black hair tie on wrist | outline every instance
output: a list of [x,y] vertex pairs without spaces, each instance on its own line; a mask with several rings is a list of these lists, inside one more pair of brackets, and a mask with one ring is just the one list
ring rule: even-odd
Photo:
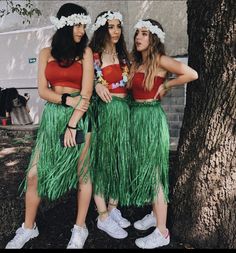
[[63,93],[65,94],[62,94],[61,99],[61,105],[63,105],[65,107],[70,107],[66,104],[66,100],[68,96],[69,96],[71,95],[67,93]]
[[69,123],[68,125],[67,123],[67,128],[76,130],[78,128],[76,127],[69,126]]

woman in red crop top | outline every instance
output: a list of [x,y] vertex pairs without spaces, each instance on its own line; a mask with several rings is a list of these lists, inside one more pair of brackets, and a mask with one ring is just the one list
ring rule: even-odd
[[126,86],[129,67],[129,61],[122,29],[122,15],[118,12],[106,11],[99,14],[93,26],[94,33],[89,45],[94,53],[95,83],[95,89],[96,93],[95,97],[96,103],[93,104],[93,108],[96,115],[96,121],[97,125],[95,133],[96,138],[92,139],[96,141],[92,145],[93,153],[91,157],[93,172],[92,178],[94,197],[98,212],[97,227],[107,233],[112,237],[119,239],[125,238],[128,234],[123,228],[130,226],[130,222],[126,219],[122,217],[121,213],[117,208],[118,203],[126,206],[129,202],[129,185],[130,181],[129,168],[130,147],[129,143],[130,113],[127,101],[127,91]]
[[[160,104],[160,100],[170,88],[192,81],[198,78],[196,71],[186,65],[175,60],[165,55],[164,46],[164,42],[165,34],[162,27],[158,22],[151,19],[141,20],[135,25],[134,45],[132,53],[133,59],[129,83],[133,99],[131,106],[131,138],[131,146],[132,160],[131,164],[132,178],[131,186],[132,190],[131,199],[131,204],[141,206],[149,203],[152,204],[153,209],[152,213],[147,215],[141,220],[135,222],[134,227],[140,230],[145,230],[156,225],[156,229],[148,236],[137,239],[134,243],[141,248],[157,248],[169,244],[170,238],[168,229],[166,227],[167,212],[168,192],[168,172],[169,150],[169,135],[168,126],[165,114]],[[175,73],[177,77],[174,79],[165,81],[167,72]]]
[[[38,131],[36,143],[32,154],[25,181],[25,188],[26,192],[25,201],[26,205],[25,220],[21,227],[17,230],[16,235],[7,245],[6,248],[22,248],[26,242],[33,238],[38,236],[39,232],[35,222],[37,212],[41,198],[46,198],[50,200],[56,200],[73,188],[78,188],[78,208],[76,222],[72,230],[72,235],[67,248],[82,248],[88,235],[88,231],[85,224],[85,220],[91,198],[92,188],[89,175],[87,170],[89,146],[91,132],[87,110],[89,105],[89,101],[92,94],[94,73],[93,68],[93,57],[91,49],[87,47],[88,38],[85,31],[86,24],[90,23],[90,18],[86,10],[78,4],[68,3],[61,6],[56,17],[51,17],[52,23],[56,26],[57,30],[52,39],[51,48],[45,48],[41,50],[39,57],[38,82],[38,89],[40,97],[47,101],[43,113]],[[75,137],[77,127],[83,129],[85,136],[85,143],[76,146]],[[59,137],[64,133],[64,138],[61,145]]]

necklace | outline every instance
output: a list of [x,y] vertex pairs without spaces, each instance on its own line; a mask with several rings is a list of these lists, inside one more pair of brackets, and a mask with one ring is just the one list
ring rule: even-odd
[[114,63],[118,54],[116,51],[110,52],[108,50],[104,49],[103,52],[104,53],[111,56],[112,58],[112,63]]
[[115,89],[119,87],[125,87],[128,81],[128,74],[129,70],[127,64],[125,63],[123,67],[122,65],[122,78],[119,82],[113,83],[109,85],[109,84],[103,77],[103,73],[102,73],[100,57],[98,53],[94,53],[94,68],[96,73],[96,77],[97,83],[99,83],[105,86],[109,89]]

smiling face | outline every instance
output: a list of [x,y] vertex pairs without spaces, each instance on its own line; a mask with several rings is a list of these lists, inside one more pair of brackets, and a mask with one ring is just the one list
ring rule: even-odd
[[80,42],[82,38],[85,33],[85,30],[86,26],[82,24],[79,23],[79,24],[74,25],[73,28],[73,38],[76,43],[79,43]]
[[135,42],[136,49],[138,52],[142,52],[147,50],[150,44],[149,34],[150,32],[145,28],[139,28],[141,29],[137,29],[135,34],[135,38],[134,42]]
[[114,20],[110,20],[106,21],[108,22],[108,30],[110,37],[110,42],[114,44],[115,44],[119,41],[121,34],[121,24],[119,20],[117,19],[112,19]]

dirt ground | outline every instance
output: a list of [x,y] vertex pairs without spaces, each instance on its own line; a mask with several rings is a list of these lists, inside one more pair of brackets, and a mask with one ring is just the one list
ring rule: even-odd
[[[40,235],[26,244],[24,248],[31,249],[59,249],[66,248],[71,235],[71,229],[74,223],[76,214],[76,192],[71,192],[68,196],[58,203],[53,207],[37,216],[37,223],[40,233]],[[0,203],[19,200],[19,194],[17,189],[24,176],[24,171],[28,164],[32,148],[34,142],[27,134],[20,138],[5,136],[2,134],[0,141],[0,178],[1,182]],[[154,228],[150,228],[149,230],[144,232],[136,230],[132,225],[126,229],[128,233],[128,237],[122,240],[113,239],[104,232],[98,229],[96,225],[97,212],[93,201],[92,200],[87,217],[86,223],[89,231],[89,235],[84,247],[87,249],[133,249],[137,248],[134,242],[136,238],[144,236],[152,232]],[[151,211],[151,207],[147,206],[142,208],[132,207],[122,208],[121,209],[123,216],[129,219],[132,223],[141,218],[146,214]],[[14,231],[3,231],[0,235],[0,249],[5,247],[6,243],[14,236]],[[163,248],[179,249],[184,248],[191,248],[191,246],[178,241],[171,237],[171,241],[169,245]],[[20,226],[23,221],[21,220],[16,220],[14,227]],[[16,210],[21,212],[20,213],[19,217],[23,217],[24,210]],[[12,216],[12,210],[4,210],[4,214],[9,212]],[[23,209],[23,203],[16,208]],[[23,196],[20,200],[22,203],[23,201]],[[4,222],[2,218],[1,216],[1,222]]]

